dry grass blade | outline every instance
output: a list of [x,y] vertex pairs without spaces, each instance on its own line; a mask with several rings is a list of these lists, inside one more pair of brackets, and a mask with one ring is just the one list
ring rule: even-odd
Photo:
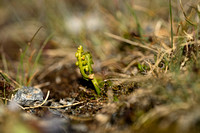
[[149,72],[151,73],[157,68],[159,64],[162,60],[166,53],[167,55],[167,52],[166,52],[164,53],[158,54],[157,59],[155,63],[156,64],[152,66],[152,70]]
[[40,88],[50,85],[50,82],[44,82],[46,83],[37,84],[39,85],[34,85],[34,88]]
[[158,51],[148,46],[135,42],[132,41],[121,37],[110,33],[105,33],[106,35],[117,40],[128,43],[129,44],[139,47],[149,50],[155,53],[158,53]]
[[141,75],[139,76],[137,76],[125,78],[124,77],[120,78],[116,78],[106,79],[112,81],[114,85],[115,84],[121,84],[125,82],[142,82],[147,80],[153,77],[150,75],[145,75],[147,76]]
[[157,14],[155,12],[149,9],[139,5],[134,5],[134,9],[140,11],[142,11],[148,14],[149,16],[153,17]]
[[182,45],[180,46],[185,46],[193,44],[200,44],[200,40],[196,41],[192,41],[180,44]]
[[94,119],[91,115],[91,117],[82,117],[71,115],[65,115],[68,117],[73,120],[80,121],[90,121]]
[[154,55],[153,54],[151,55],[145,56],[143,55],[138,58],[131,61],[123,70],[123,72],[127,72],[133,65],[136,65],[140,62],[149,60],[153,60],[154,59]]
[[60,108],[69,107],[78,105],[84,103],[84,101],[80,102],[79,102],[72,104],[65,105],[55,106],[43,106],[41,107],[50,108],[54,108],[52,109]]
[[19,84],[9,76],[1,70],[0,69],[0,73],[6,76],[12,83],[10,84],[14,83],[17,87],[21,87],[21,85]]
[[185,12],[183,8],[182,1],[183,0],[179,0],[181,9],[185,18],[186,22],[187,22],[192,25],[194,26],[198,26],[197,25],[190,21]]

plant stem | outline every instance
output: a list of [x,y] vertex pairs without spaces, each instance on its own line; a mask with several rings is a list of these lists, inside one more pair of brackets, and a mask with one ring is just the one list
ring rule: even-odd
[[169,0],[169,8],[170,16],[171,30],[171,46],[174,50],[173,37],[173,30],[172,17],[172,9],[171,0]]
[[93,84],[95,88],[97,95],[101,94],[100,93],[100,90],[98,86],[98,83],[95,77],[92,81]]

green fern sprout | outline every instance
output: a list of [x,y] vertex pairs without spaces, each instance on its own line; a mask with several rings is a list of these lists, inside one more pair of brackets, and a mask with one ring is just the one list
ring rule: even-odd
[[78,49],[75,55],[77,59],[76,65],[78,66],[82,75],[84,79],[88,81],[91,80],[95,88],[97,94],[99,95],[100,93],[100,88],[98,87],[99,85],[94,75],[92,67],[92,64],[94,64],[92,60],[92,57],[90,53],[89,52],[85,52],[84,54],[83,47],[80,45],[78,48]]

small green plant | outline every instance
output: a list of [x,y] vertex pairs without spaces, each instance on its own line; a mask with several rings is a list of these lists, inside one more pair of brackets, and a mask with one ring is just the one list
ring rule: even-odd
[[29,42],[25,45],[25,49],[23,51],[21,48],[20,53],[21,51],[20,58],[20,62],[17,71],[17,75],[16,80],[20,85],[31,86],[32,82],[32,80],[36,74],[37,72],[37,67],[39,63],[39,60],[42,54],[44,48],[50,39],[52,38],[53,34],[49,35],[43,43],[39,49],[40,50],[32,49],[31,46],[33,41],[36,36],[41,29],[43,27],[40,27],[33,36]]
[[84,54],[83,47],[80,45],[78,48],[78,49],[75,55],[77,59],[76,65],[78,66],[82,75],[84,79],[88,81],[91,80],[95,88],[97,94],[99,95],[100,93],[100,88],[98,87],[99,85],[95,77],[93,72],[92,65],[93,63],[91,54],[89,52],[85,52]]
[[138,63],[138,68],[140,71],[141,72],[145,72],[150,69],[149,68],[149,67],[144,64],[142,64]]

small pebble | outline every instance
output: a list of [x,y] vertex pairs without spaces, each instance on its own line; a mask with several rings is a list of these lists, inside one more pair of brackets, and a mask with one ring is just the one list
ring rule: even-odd
[[26,87],[24,86],[20,89],[19,89],[15,95],[13,100],[19,104],[23,106],[30,106],[34,104],[34,103],[40,101],[38,102],[42,102],[44,100],[43,97],[44,96],[42,91],[40,90],[42,89],[31,87]]

